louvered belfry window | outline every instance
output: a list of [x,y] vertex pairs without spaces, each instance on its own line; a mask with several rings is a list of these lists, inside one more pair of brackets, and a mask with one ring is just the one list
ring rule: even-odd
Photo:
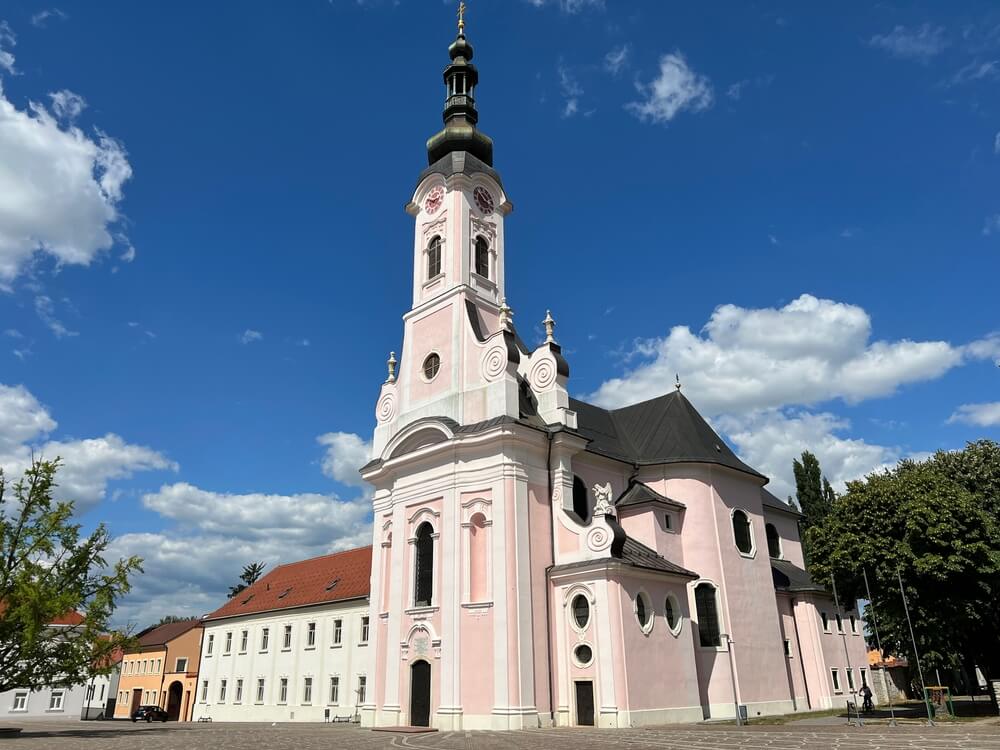
[[414,606],[430,606],[432,601],[434,552],[433,537],[433,529],[429,523],[425,522],[417,528],[415,547],[415,587]]

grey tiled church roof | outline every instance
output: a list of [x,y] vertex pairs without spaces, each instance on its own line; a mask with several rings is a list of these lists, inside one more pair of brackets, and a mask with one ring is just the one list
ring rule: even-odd
[[792,592],[826,592],[825,588],[812,580],[808,572],[786,560],[771,559],[772,578],[776,590]]
[[645,504],[651,502],[663,504],[682,509],[686,507],[683,503],[669,498],[660,494],[645,484],[640,482],[632,482],[622,494],[615,502],[616,508],[621,508]]
[[763,507],[771,508],[799,516],[802,515],[800,511],[792,505],[781,500],[766,489],[761,488],[761,497]]
[[577,413],[578,423],[577,432],[591,441],[587,447],[589,451],[641,465],[686,462],[709,463],[724,466],[759,477],[764,477],[738,458],[679,390],[647,401],[613,410],[609,410],[571,398],[568,406]]
[[626,537],[619,559],[634,566],[649,569],[672,573],[678,575],[694,578],[698,578],[698,574],[684,568],[671,562],[652,549],[631,537]]

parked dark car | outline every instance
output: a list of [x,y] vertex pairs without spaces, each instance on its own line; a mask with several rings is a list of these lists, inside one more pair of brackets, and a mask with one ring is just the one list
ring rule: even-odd
[[163,709],[157,706],[139,706],[131,715],[132,722],[136,722],[143,719],[147,722],[151,722],[155,720],[165,722],[168,720],[168,713]]

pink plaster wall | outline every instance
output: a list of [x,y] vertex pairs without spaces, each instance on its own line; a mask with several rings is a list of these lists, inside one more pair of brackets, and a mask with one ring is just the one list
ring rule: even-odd
[[[781,558],[786,560],[801,568],[805,567],[802,548],[799,536],[797,519],[793,516],[780,512],[776,512],[763,508],[765,522],[773,524],[778,532],[781,539]],[[766,538],[765,541],[765,552],[766,550]]]
[[551,711],[549,697],[550,693],[547,640],[549,636],[549,628],[545,618],[548,587],[545,571],[552,563],[551,534],[552,519],[547,485],[529,484],[528,491],[530,547],[530,561],[531,599],[533,615],[532,622],[534,646],[534,665],[535,703],[540,713]]
[[[457,353],[452,351],[452,317],[455,313],[455,306],[451,304],[412,322],[412,327],[408,336],[409,340],[414,342],[414,349],[409,353],[408,370],[407,374],[411,403],[419,403],[449,390],[452,386],[451,375]],[[422,364],[427,355],[433,351],[437,351],[441,359],[441,369],[432,382],[425,382],[422,376]]]
[[783,595],[776,595],[776,602],[783,639],[789,639],[791,655],[785,657],[786,672],[796,701],[797,710],[801,710],[808,707],[803,662],[801,651],[796,632],[791,597]]
[[492,657],[492,645],[494,641],[494,616],[493,609],[473,609],[463,608],[460,613],[461,621],[461,685],[462,693],[460,702],[463,708],[463,713],[477,715],[489,715],[494,705],[494,667]]

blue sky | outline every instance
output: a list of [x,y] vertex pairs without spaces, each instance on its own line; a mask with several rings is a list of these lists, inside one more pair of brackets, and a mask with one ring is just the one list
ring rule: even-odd
[[[89,527],[103,519],[117,537],[114,552],[143,554],[148,568],[120,615],[135,622],[212,610],[244,562],[291,560],[365,542],[369,532],[367,499],[354,470],[363,461],[388,350],[400,351],[401,320],[409,304],[411,220],[402,210],[426,161],[424,140],[439,128],[447,47],[454,35],[454,3],[302,0],[296,3],[58,3],[12,1],[0,13],[0,463],[15,471],[32,451],[64,456],[63,488]],[[789,490],[791,456],[811,448],[837,484],[899,459],[1000,435],[1000,306],[1000,11],[989,3],[882,3],[823,11],[798,4],[476,0],[467,19],[482,80],[477,91],[481,128],[495,139],[495,161],[516,209],[507,222],[507,294],[524,338],[535,340],[548,307],[571,365],[570,391],[610,406],[658,395],[680,374],[687,395],[783,496]]]

